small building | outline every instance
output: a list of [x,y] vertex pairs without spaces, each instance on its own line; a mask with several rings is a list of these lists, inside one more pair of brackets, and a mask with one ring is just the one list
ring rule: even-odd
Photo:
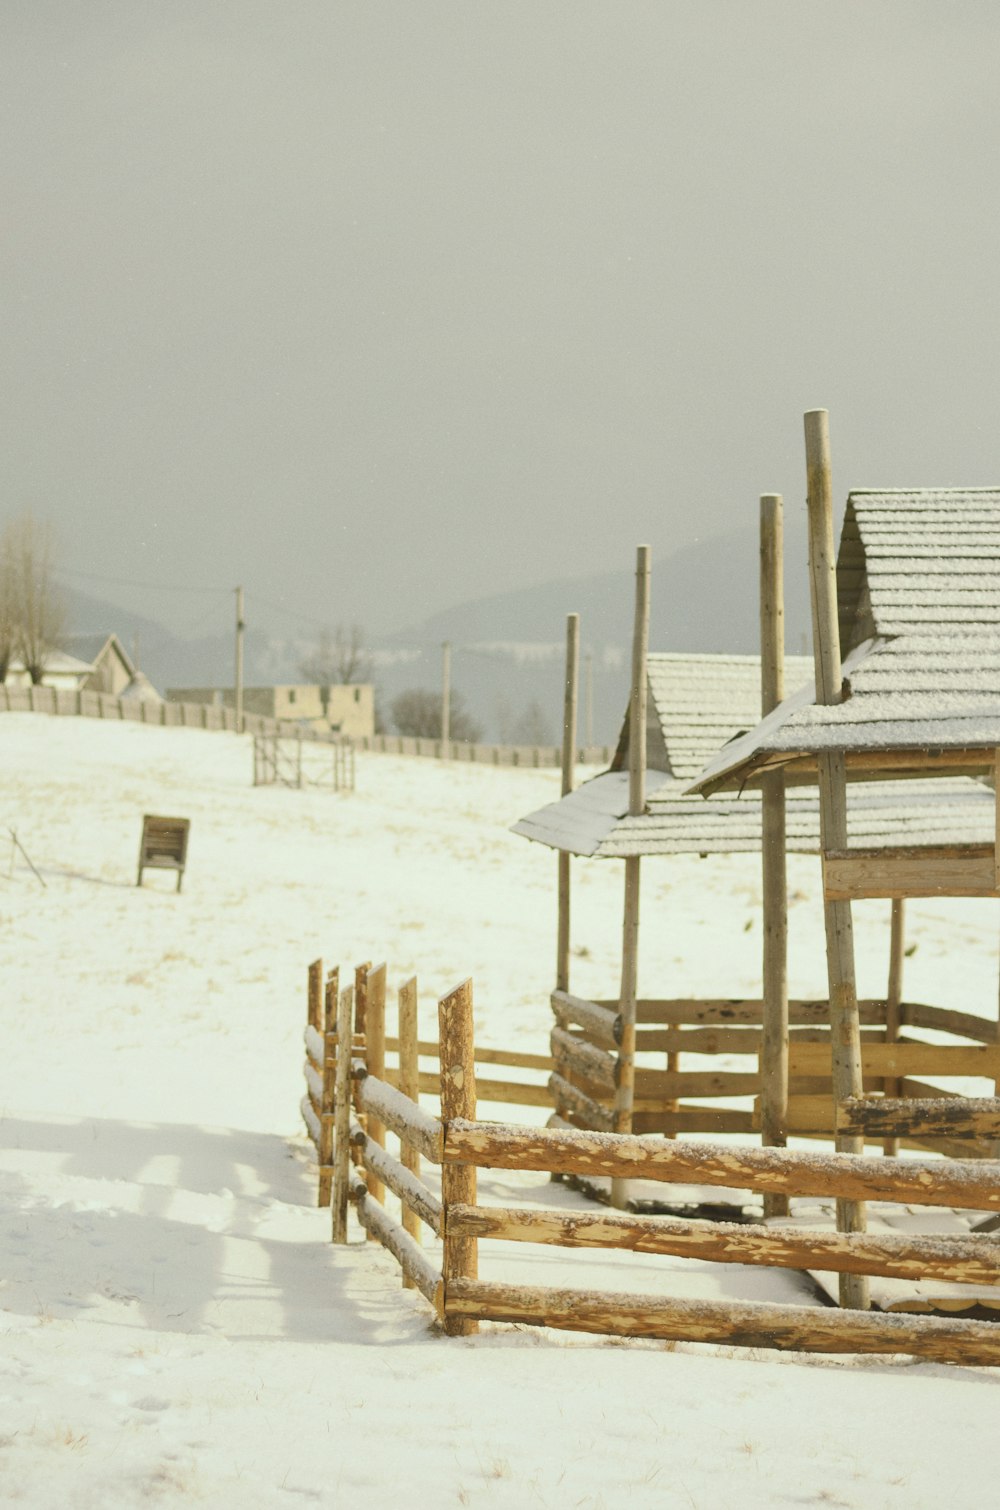
[[[77,691],[85,689],[94,671],[94,665],[62,650],[53,650],[46,655],[45,667],[40,684],[61,691]],[[9,663],[4,685],[11,688],[29,688],[32,684],[32,680],[21,655],[15,654]]]
[[[243,691],[243,711],[281,721],[304,724],[318,730],[336,732],[351,738],[371,737],[375,732],[374,689],[371,684],[336,684],[332,685],[276,684],[271,686],[245,687]],[[232,686],[224,688],[168,688],[167,701],[231,708],[235,707],[235,692]]]
[[116,633],[66,636],[62,638],[61,646],[63,650],[89,664],[91,673],[82,683],[80,690],[100,692],[117,696],[123,693],[136,673],[136,666]]

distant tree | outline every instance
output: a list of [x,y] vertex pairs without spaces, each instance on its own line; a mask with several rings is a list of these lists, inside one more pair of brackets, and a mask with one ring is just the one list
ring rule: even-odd
[[512,726],[510,742],[517,745],[529,746],[550,745],[552,741],[549,722],[538,700],[532,700],[527,707],[514,721]]
[[0,685],[4,682],[16,645],[16,600],[14,560],[13,527],[9,522],[0,534]]
[[49,654],[56,645],[64,627],[65,617],[61,595],[53,577],[52,540],[50,526],[40,524],[29,510],[12,520],[4,532],[2,550],[4,587],[0,591],[11,606],[5,613],[9,613],[13,624],[12,647],[21,657],[33,685],[41,682]]
[[315,648],[299,663],[300,674],[310,683],[322,686],[368,683],[373,680],[373,660],[370,652],[366,647],[362,627],[356,623],[348,626],[339,623],[334,631],[326,626],[320,629]]
[[[397,731],[403,735],[433,739],[441,737],[441,693],[426,689],[412,689],[396,695],[390,706],[390,712]],[[450,739],[471,743],[477,743],[482,738],[482,730],[469,713],[461,693],[452,690],[450,700]]]

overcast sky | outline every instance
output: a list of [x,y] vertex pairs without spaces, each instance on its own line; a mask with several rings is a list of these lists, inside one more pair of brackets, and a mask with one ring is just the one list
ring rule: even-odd
[[[638,540],[663,553],[753,520],[760,491],[784,491],[789,509],[802,507],[801,411],[829,407],[837,489],[1000,481],[1000,9],[995,0],[837,0],[558,0],[310,0],[3,0],[0,21],[4,233],[0,511],[30,506],[52,519],[75,586],[139,606],[141,596],[96,579],[232,588],[320,619],[360,619],[376,633],[477,595],[631,562]],[[211,597],[146,594],[146,608],[180,628],[213,610]]]

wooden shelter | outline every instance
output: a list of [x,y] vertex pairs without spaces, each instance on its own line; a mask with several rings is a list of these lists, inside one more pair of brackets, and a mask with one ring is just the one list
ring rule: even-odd
[[[828,425],[825,410],[805,415],[816,688],[788,699],[752,731],[720,752],[691,789],[705,794],[759,783],[778,771],[785,782],[814,782],[819,788],[831,1025],[833,1098],[838,1150],[857,1153],[874,1128],[893,1139],[948,1127],[950,1137],[985,1140],[1000,1138],[1000,1099],[945,1096],[934,1087],[912,1088],[900,1079],[928,1057],[926,1044],[886,1045],[896,1082],[888,1094],[872,1095],[856,992],[851,905],[856,898],[889,897],[900,910],[906,897],[1000,896],[1000,859],[996,820],[989,840],[974,842],[956,826],[945,842],[851,844],[848,784],[924,778],[976,777],[995,788],[1000,730],[1000,488],[851,493],[838,558],[834,564]],[[1000,1081],[1000,1046],[996,1022],[966,1017],[961,1031],[980,1042],[959,1052],[965,1072]],[[837,1225],[844,1231],[865,1230],[865,1209],[858,1203],[840,1202]],[[840,1289],[843,1304],[867,1305],[865,1282],[845,1275]]]
[[[765,1144],[782,1146],[791,1134],[817,1135],[825,1129],[811,1096],[822,1098],[832,1048],[826,1002],[787,1000],[785,853],[820,851],[820,802],[816,791],[801,787],[786,793],[780,771],[767,772],[751,790],[726,791],[707,802],[691,792],[691,772],[722,745],[719,761],[741,745],[740,732],[777,699],[785,678],[805,684],[783,707],[812,704],[811,660],[782,657],[780,499],[762,499],[762,659],[755,656],[648,655],[644,646],[642,598],[648,597],[648,569],[641,549],[632,700],[612,768],[573,791],[571,765],[564,761],[564,797],[517,822],[514,831],[560,851],[560,893],[553,1049],[558,1068],[552,1082],[557,1118],[602,1130],[678,1133],[761,1130]],[[760,1000],[639,999],[637,989],[638,865],[651,855],[730,853],[762,851],[764,890],[763,992]],[[993,831],[993,800],[988,789],[966,777],[940,781],[885,781],[864,789],[851,811],[850,841],[866,849],[904,840],[932,846],[943,838],[978,845]],[[623,859],[626,868],[621,987],[617,999],[584,1003],[569,988],[569,855]],[[899,903],[893,907],[886,997],[860,1004],[866,1037],[893,1038],[907,1017],[936,1010],[902,1002],[903,912]],[[680,1055],[756,1054],[751,1073],[718,1066],[682,1072]],[[572,616],[568,641],[566,751],[574,746],[572,683],[576,624]],[[636,1053],[667,1051],[667,1070],[636,1067]],[[753,1113],[711,1103],[750,1094],[760,1097]],[[927,1135],[916,1145],[948,1152],[945,1140]],[[883,1072],[875,1088],[891,1087],[894,1078]],[[645,739],[631,740],[632,726],[645,730]],[[771,1214],[782,1214],[781,1199],[769,1203]]]

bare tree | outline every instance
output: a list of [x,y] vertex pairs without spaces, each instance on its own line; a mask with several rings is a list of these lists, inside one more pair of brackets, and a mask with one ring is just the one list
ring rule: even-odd
[[326,626],[320,629],[316,646],[299,664],[300,674],[310,683],[322,686],[367,683],[373,681],[373,663],[371,654],[366,647],[362,627],[357,624],[346,626],[340,623],[333,632]]
[[15,614],[16,610],[13,527],[9,522],[0,534],[0,684],[4,683],[16,644]]
[[532,700],[513,722],[511,733],[511,743],[524,746],[535,746],[552,744],[550,724],[538,700]]
[[[52,540],[49,524],[40,524],[29,509],[14,519],[5,531],[3,559],[8,563],[13,607],[13,641],[33,684],[41,683],[48,657],[63,631],[65,614],[61,595],[53,577]],[[9,572],[5,563],[4,574]]]
[[[390,712],[397,731],[403,735],[426,738],[440,738],[442,722],[441,693],[425,689],[413,689],[401,693],[394,698],[390,706]],[[450,702],[450,739],[476,744],[482,738],[482,730],[467,710],[461,693],[452,691]]]

